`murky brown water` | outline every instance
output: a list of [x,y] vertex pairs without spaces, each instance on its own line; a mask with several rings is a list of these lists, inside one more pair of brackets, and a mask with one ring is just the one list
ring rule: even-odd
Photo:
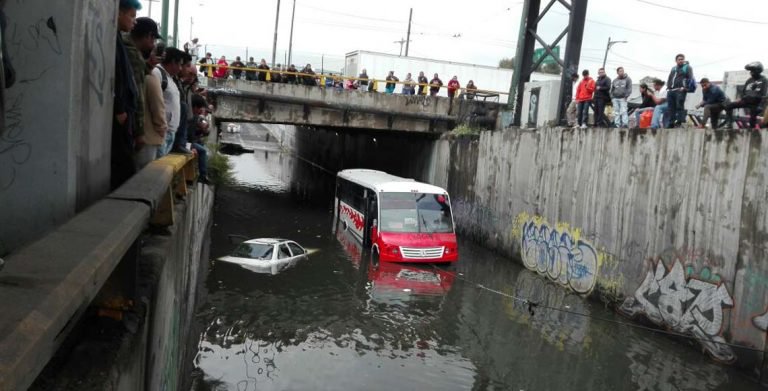
[[[241,185],[218,190],[214,220],[212,258],[228,254],[238,243],[227,235],[242,235],[246,237],[287,237],[315,251],[308,260],[276,276],[262,275],[212,260],[197,319],[200,335],[195,363],[198,389],[227,390],[463,390],[744,390],[760,388],[742,373],[714,363],[690,345],[647,331],[556,311],[535,309],[532,316],[526,305],[507,296],[515,296],[597,317],[625,320],[598,304],[586,301],[509,260],[461,240],[461,261],[449,267],[383,265],[374,271],[351,240],[332,234],[331,196],[333,176],[279,152],[259,152],[232,157]],[[497,294],[478,285],[502,292]]]

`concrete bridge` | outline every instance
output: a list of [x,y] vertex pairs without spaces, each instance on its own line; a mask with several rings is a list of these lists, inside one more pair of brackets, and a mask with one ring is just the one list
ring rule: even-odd
[[230,122],[251,122],[378,130],[392,130],[414,132],[432,132],[437,133],[449,131],[463,122],[475,127],[490,129],[495,127],[501,104],[476,100],[454,99],[424,95],[392,95],[381,93],[266,82],[235,80],[208,79],[209,95],[214,97],[216,106],[215,114],[218,120]]

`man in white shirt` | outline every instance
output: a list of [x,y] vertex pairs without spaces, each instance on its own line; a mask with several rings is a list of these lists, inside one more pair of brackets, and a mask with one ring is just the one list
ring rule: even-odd
[[158,79],[161,83],[165,105],[168,128],[167,129],[165,143],[158,149],[158,158],[167,155],[170,151],[174,143],[175,135],[181,120],[181,96],[179,86],[175,83],[175,78],[179,75],[185,53],[175,48],[167,48],[164,53],[161,63],[152,71],[152,75]]
[[576,125],[577,106],[576,101],[577,90],[579,77],[577,73],[573,72],[571,80],[572,80],[572,91],[571,100],[567,108],[566,113],[567,124],[572,127]]
[[[665,83],[659,79],[655,79],[653,83],[654,86],[653,99],[656,104],[654,108],[651,126],[652,129],[657,129],[664,125],[665,128],[668,128],[670,117],[668,113],[667,92],[669,90],[661,90]],[[663,125],[662,123],[662,117],[663,118]]]

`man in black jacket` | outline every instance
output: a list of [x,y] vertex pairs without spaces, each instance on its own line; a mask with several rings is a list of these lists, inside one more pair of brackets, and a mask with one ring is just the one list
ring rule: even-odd
[[758,61],[745,65],[745,69],[749,71],[751,76],[746,82],[743,89],[743,97],[737,101],[730,103],[725,106],[728,124],[732,124],[732,110],[736,108],[745,108],[749,109],[750,119],[749,125],[751,129],[755,128],[757,121],[757,117],[759,109],[768,87],[768,79],[762,75],[763,69],[763,64]]
[[604,109],[605,111],[606,102],[610,101],[611,79],[606,75],[604,67],[598,70],[598,79],[597,77],[594,96],[595,104],[595,109],[594,126],[597,127],[602,126],[605,118]]
[[119,0],[118,27],[116,39],[115,62],[115,76],[113,110],[114,115],[112,130],[111,153],[111,190],[116,189],[134,174],[136,170],[134,163],[134,133],[136,129],[136,117],[139,101],[139,92],[134,77],[133,69],[121,34],[130,32],[134,27],[137,10],[141,9],[141,5],[138,0]]
[[668,111],[671,118],[670,127],[674,128],[683,124],[686,122],[686,111],[684,106],[687,95],[689,83],[694,77],[692,68],[683,54],[678,54],[675,58],[676,62],[676,66],[671,69],[667,84],[668,92],[667,97],[668,107]]

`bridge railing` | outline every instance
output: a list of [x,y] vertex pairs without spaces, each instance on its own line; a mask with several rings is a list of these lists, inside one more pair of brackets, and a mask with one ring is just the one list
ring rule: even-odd
[[[447,83],[442,85],[399,80],[395,81],[383,79],[354,77],[350,76],[332,75],[296,72],[268,69],[263,69],[248,67],[235,67],[227,65],[207,64],[197,64],[206,76],[210,78],[214,78],[214,71],[218,68],[224,68],[227,70],[239,70],[243,72],[251,72],[257,74],[266,74],[265,80],[271,82],[274,74],[278,75],[281,80],[285,76],[295,76],[298,84],[305,84],[302,80],[314,80],[314,86],[325,87],[325,79],[332,79],[333,81],[342,83],[348,80],[359,84],[355,89],[364,89],[359,87],[361,82],[367,83],[366,88],[372,92],[378,92],[379,84],[392,84],[406,86],[415,88],[424,87],[422,91],[422,95],[429,95],[430,88],[444,89],[448,89]],[[508,96],[510,92],[461,87],[456,90],[455,99],[459,99],[463,97],[470,99],[476,98],[486,100],[495,98],[497,101],[500,96]]]
[[0,271],[0,367],[0,390],[25,390],[31,385],[53,356],[97,295],[114,270],[148,225],[170,225],[174,223],[174,198],[186,195],[189,190],[187,186],[197,178],[197,159],[190,155],[172,154],[152,162],[110,195],[86,209],[39,240],[7,257],[4,269]]

